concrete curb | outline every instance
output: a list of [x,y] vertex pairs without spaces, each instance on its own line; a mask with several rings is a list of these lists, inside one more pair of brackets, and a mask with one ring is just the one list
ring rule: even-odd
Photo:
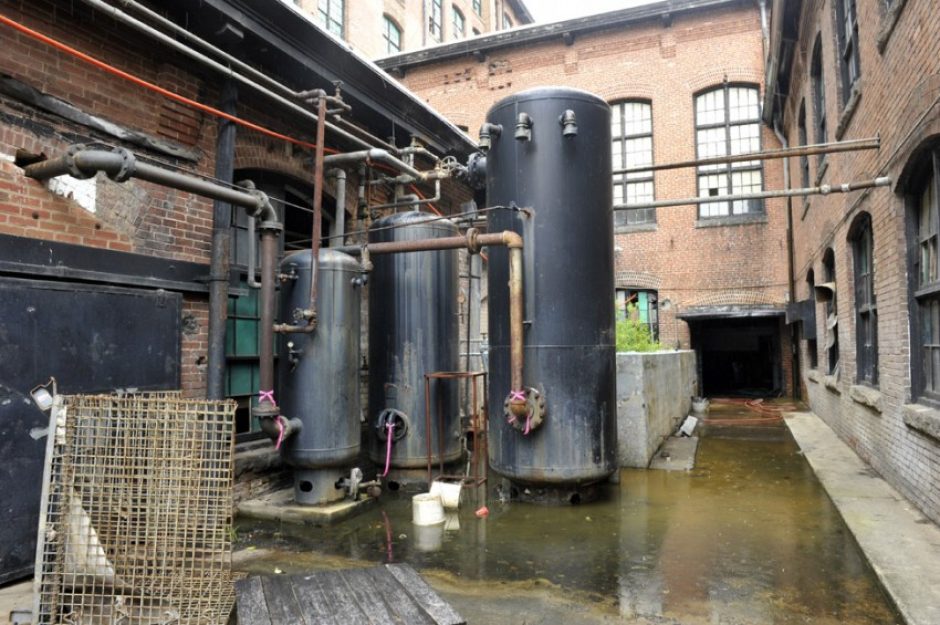
[[937,625],[940,621],[940,529],[871,469],[813,412],[785,414],[785,421],[808,461],[850,530],[886,592],[908,625]]

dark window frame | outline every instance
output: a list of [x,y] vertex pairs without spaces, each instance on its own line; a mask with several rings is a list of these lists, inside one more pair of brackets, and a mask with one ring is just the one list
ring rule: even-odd
[[856,383],[878,387],[878,327],[877,304],[874,286],[874,251],[872,221],[869,213],[865,212],[856,217],[850,230],[849,238],[853,255],[854,291],[855,295],[856,349]]
[[[808,140],[806,114],[806,104],[805,99],[801,100],[798,116],[798,142],[801,147],[808,145]],[[810,165],[810,160],[808,156],[804,154],[799,157],[800,175],[801,186],[807,188],[811,186]]]
[[[318,5],[317,14],[320,22],[324,29],[340,37],[345,39],[345,12],[346,4],[345,0],[319,0]],[[333,13],[334,3],[338,3],[340,7],[338,19]]]
[[844,107],[851,96],[852,90],[857,84],[861,74],[858,40],[858,18],[856,4],[856,0],[835,0],[835,26],[841,85],[841,102]]
[[[732,129],[737,127],[752,126],[757,127],[757,151],[762,150],[762,126],[760,114],[760,90],[758,85],[752,83],[732,82],[725,82],[719,85],[705,89],[694,94],[693,99],[693,106],[696,158],[702,158],[699,137],[699,132],[724,128],[725,156],[732,155]],[[714,176],[722,176],[729,196],[734,194],[734,175],[748,172],[757,173],[759,177],[759,190],[763,192],[765,179],[763,161],[752,161],[700,167],[696,168],[696,187],[699,197],[703,197],[701,189],[701,179]],[[698,219],[702,220],[731,218],[749,215],[760,215],[765,213],[764,200],[745,200],[747,209],[742,212],[735,212],[735,201],[704,203],[698,205]],[[757,98],[757,114],[754,118],[731,120],[731,89],[745,89],[753,91]],[[724,105],[724,119],[720,122],[705,123],[699,121],[698,104],[699,99],[718,91],[723,91]],[[703,211],[707,206],[719,204],[720,213],[704,215]],[[727,195],[720,192],[716,195]]]
[[[386,43],[386,53],[390,54],[401,53],[403,46],[403,30],[399,24],[392,18],[388,14],[383,14],[383,38]],[[397,42],[393,41],[392,34],[393,30],[397,35]]]
[[[940,261],[938,251],[940,247],[940,162],[940,148],[934,147],[923,155],[922,160],[910,179],[916,182],[907,189],[907,211],[909,286],[911,385],[912,400],[940,408],[940,384],[932,383],[937,377],[932,369],[940,350],[940,332],[936,332],[940,314]],[[922,219],[925,205],[928,211],[927,219]]]
[[472,0],[472,9],[476,15],[482,17],[482,0]]
[[[619,115],[619,119],[621,131],[617,137],[612,134],[612,145],[619,142],[622,156],[622,162],[626,163],[628,142],[648,138],[650,142],[650,165],[655,163],[655,151],[652,104],[650,99],[632,98],[618,101],[611,103],[612,115]],[[631,209],[614,211],[614,227],[618,228],[653,224],[657,221],[655,207],[646,209]],[[652,187],[651,201],[655,201],[656,193],[654,172],[650,171],[629,175],[616,173],[613,177],[613,187],[621,186],[623,204],[627,204],[628,191],[629,185],[650,183]],[[635,104],[648,107],[650,123],[649,131],[628,134],[626,126],[626,106]],[[615,164],[614,169],[619,168]]]
[[[838,316],[838,305],[837,288],[834,288],[830,298],[825,303],[825,310],[826,340],[827,344],[832,343],[826,347],[827,363],[826,374],[837,375],[841,357],[839,345]],[[837,285],[837,279],[835,253],[834,249],[830,247],[825,251],[822,262],[825,282]],[[830,319],[834,319],[835,323],[830,328]]]
[[[659,294],[657,289],[633,287],[616,287],[615,292],[616,314],[618,319],[626,318],[629,304],[637,306],[639,321],[643,322],[644,312],[646,317],[645,325],[649,328],[651,337],[654,342],[658,342],[660,334],[659,303]],[[639,308],[640,293],[646,294],[647,307],[645,311]]]
[[443,4],[442,0],[431,0],[430,7],[428,30],[431,38],[438,42],[443,42]]
[[452,39],[458,40],[465,37],[467,21],[463,13],[456,5],[452,5],[452,24],[453,30],[452,35]]
[[[826,108],[825,81],[824,67],[822,57],[822,41],[821,36],[817,36],[813,50],[811,65],[811,91],[813,106],[813,117],[814,139],[815,143],[820,144],[828,141],[828,125]],[[817,156],[817,171],[822,172],[826,157],[826,153],[822,153]]]
[[514,25],[513,21],[507,12],[503,12],[502,17],[502,29],[505,30],[511,29]]
[[[807,339],[807,351],[809,358],[809,369],[818,369],[818,339]],[[814,309],[817,303],[815,289],[815,272],[811,267],[807,273],[806,281],[809,293],[809,299],[812,300]]]

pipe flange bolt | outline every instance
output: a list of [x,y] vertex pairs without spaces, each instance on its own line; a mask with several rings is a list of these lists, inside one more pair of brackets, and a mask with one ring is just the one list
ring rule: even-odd
[[519,401],[514,398],[515,392],[511,392],[504,401],[504,415],[509,423],[516,429],[527,433],[541,426],[547,414],[545,397],[535,388],[529,387],[522,391],[525,395],[525,415],[521,417],[514,415],[513,405]]
[[472,227],[467,229],[466,235],[467,243],[467,248],[470,254],[478,254],[481,250],[481,246],[479,242],[479,232],[477,228]]
[[115,182],[124,182],[131,178],[136,173],[136,159],[133,153],[126,149],[118,147],[111,150],[116,154],[120,155],[122,160],[120,169],[112,175],[108,177]]
[[96,171],[88,172],[81,170],[76,162],[76,156],[87,149],[88,146],[81,144],[70,145],[65,154],[65,162],[68,170],[68,174],[76,179],[83,180],[89,179],[95,176]]

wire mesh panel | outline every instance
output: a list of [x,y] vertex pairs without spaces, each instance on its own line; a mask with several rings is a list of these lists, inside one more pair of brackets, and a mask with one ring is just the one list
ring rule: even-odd
[[231,566],[233,449],[235,403],[187,400],[168,392],[123,396],[57,396],[53,411],[54,433],[51,440],[37,558],[37,625],[209,625],[226,623],[234,600]]

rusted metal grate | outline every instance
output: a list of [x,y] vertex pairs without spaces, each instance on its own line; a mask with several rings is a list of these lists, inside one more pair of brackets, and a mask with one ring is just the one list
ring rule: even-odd
[[170,392],[123,396],[57,396],[52,411],[53,431],[49,443],[37,558],[35,622],[39,625],[224,625],[235,601],[231,571],[233,449],[235,403],[186,400]]

